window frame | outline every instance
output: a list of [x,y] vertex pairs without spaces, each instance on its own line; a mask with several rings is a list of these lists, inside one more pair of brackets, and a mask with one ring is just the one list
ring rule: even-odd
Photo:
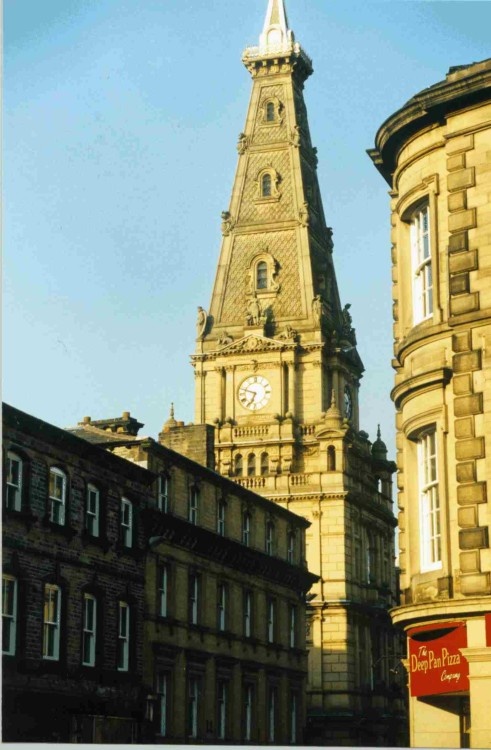
[[294,531],[290,530],[287,534],[287,562],[293,565],[296,561],[296,535]]
[[248,510],[244,510],[242,516],[242,532],[241,536],[243,545],[249,548],[251,545],[251,522],[252,518],[251,514]]
[[[132,501],[125,496],[122,496],[120,500],[120,522],[121,544],[124,549],[132,549],[134,545],[134,506]],[[126,511],[128,515],[126,516]]]
[[267,600],[266,623],[266,640],[268,644],[275,644],[276,626],[276,600],[272,597],[268,597]]
[[227,584],[223,582],[219,582],[217,586],[217,630],[222,633],[227,630],[228,589]]
[[167,737],[169,734],[169,726],[170,690],[170,675],[168,671],[159,671],[156,675],[155,690],[158,702],[158,721],[159,725],[158,736],[163,737]]
[[[438,466],[439,455],[437,433],[436,427],[420,432],[417,439],[418,471],[419,518],[420,528],[420,564],[421,572],[427,572],[442,569],[443,563],[442,544],[443,540],[442,529],[442,509],[440,499],[440,484]],[[433,472],[433,477],[428,476]]]
[[275,529],[274,522],[270,519],[266,521],[265,534],[265,553],[270,556],[273,556],[275,552]]
[[[49,466],[49,473],[48,496],[48,519],[50,523],[62,527],[66,526],[67,517],[68,477],[65,471],[56,466]],[[52,477],[56,477],[61,480],[61,497],[52,494],[53,489],[56,491],[56,484],[52,490]],[[55,509],[59,509],[56,512],[60,514],[59,516],[61,520],[56,520],[55,515]]]
[[[63,594],[61,586],[56,583],[45,582],[43,588],[43,614],[42,621],[43,625],[42,636],[42,657],[43,661],[59,662],[61,653],[62,608]],[[56,607],[53,620],[47,620],[47,604],[49,610],[51,599],[47,602],[47,593],[56,593]],[[49,647],[52,639],[52,649]],[[53,633],[51,638],[49,633]],[[52,654],[47,652],[52,650]]]
[[190,571],[188,578],[188,620],[190,625],[198,626],[200,617],[200,592],[201,578],[199,573],[195,571]]
[[254,718],[254,685],[251,683],[245,683],[243,686],[243,692],[244,726],[243,730],[244,738],[243,738],[245,742],[251,742],[253,738]]
[[227,503],[222,497],[217,504],[217,532],[220,536],[224,537],[226,533],[226,517]]
[[[130,670],[131,648],[131,606],[127,600],[119,599],[117,607],[117,643],[116,666],[118,672],[127,674]],[[126,612],[125,618],[122,617],[122,611]],[[125,626],[124,633],[122,627],[123,623]]]
[[200,487],[196,484],[192,484],[189,489],[188,510],[188,522],[194,525],[198,525],[199,519],[200,491]]
[[216,701],[217,705],[217,739],[224,741],[227,737],[228,721],[228,704],[229,682],[224,679],[217,679]]
[[253,638],[253,609],[254,605],[253,598],[253,592],[249,589],[245,589],[243,595],[243,633],[245,638]]
[[260,456],[260,476],[266,476],[270,474],[270,460],[268,451],[263,451]]
[[196,675],[191,674],[188,679],[187,692],[188,706],[187,717],[188,739],[196,739],[199,737],[200,721],[200,709],[201,687],[201,679]]
[[[18,578],[8,573],[3,573],[2,578],[2,656],[16,656],[18,645],[18,604],[19,600],[18,595]],[[13,583],[12,608],[11,612],[5,611],[4,606],[6,602],[6,589],[5,585],[7,581]],[[4,640],[7,632],[9,633],[9,650],[4,650]],[[6,628],[6,619],[9,625]]]
[[[91,482],[88,482],[86,489],[85,520],[84,527],[86,533],[93,538],[101,538],[101,504],[100,500],[101,496],[101,492],[97,486]],[[92,494],[96,497],[96,507],[95,511],[90,510],[90,504],[89,500]],[[89,518],[95,519],[93,522],[96,527],[96,533],[89,528]]]
[[289,648],[291,649],[298,648],[298,614],[297,607],[293,604],[289,603]]
[[256,457],[254,453],[250,452],[247,457],[247,475],[248,477],[252,477],[256,476]]
[[431,220],[429,199],[425,199],[413,209],[409,218],[409,230],[410,236],[411,258],[412,303],[413,311],[413,325],[417,325],[433,316],[435,302],[434,295],[434,276]]
[[268,689],[267,723],[267,738],[268,743],[276,743],[277,716],[278,708],[278,689],[276,685],[270,685]]
[[[170,477],[167,472],[161,472],[158,477],[157,482],[157,507],[160,512],[169,513],[169,497],[170,481]],[[162,490],[162,483],[165,483],[165,491]]]
[[[23,495],[25,468],[25,461],[18,453],[13,450],[7,450],[7,465],[5,474],[6,480],[6,485],[5,502],[4,506],[8,511],[21,512],[23,505]],[[15,461],[19,466],[18,478],[19,480],[18,484],[15,484],[9,480],[11,471],[11,461]],[[8,491],[12,488],[14,488],[14,502],[12,508],[9,502],[9,497],[12,493]]]
[[243,455],[239,453],[235,455],[234,460],[234,476],[241,477],[243,476]]
[[[83,596],[82,619],[82,666],[92,668],[96,666],[97,660],[98,610],[98,603],[97,596],[91,592],[84,592]],[[92,624],[92,628],[87,628],[87,602],[93,601]],[[86,659],[86,638],[88,637],[90,644],[91,659]]]
[[168,618],[170,609],[170,585],[170,564],[167,562],[161,562],[158,566],[157,573],[158,577],[157,584],[157,613],[160,618]]

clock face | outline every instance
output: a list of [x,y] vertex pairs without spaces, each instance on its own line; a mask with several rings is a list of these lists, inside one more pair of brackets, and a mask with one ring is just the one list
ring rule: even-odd
[[271,396],[271,386],[269,382],[265,377],[258,375],[253,375],[243,381],[239,388],[238,395],[240,403],[246,408],[252,411],[258,410],[264,407],[268,402]]
[[344,410],[345,416],[349,421],[353,415],[353,405],[351,392],[348,386],[346,386],[344,392]]

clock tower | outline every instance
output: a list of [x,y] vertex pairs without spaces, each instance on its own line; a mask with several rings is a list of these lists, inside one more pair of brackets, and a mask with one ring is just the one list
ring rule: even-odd
[[[394,528],[390,478],[395,469],[379,436],[373,445],[359,426],[359,387],[363,369],[348,304],[342,305],[334,270],[332,229],[326,225],[317,176],[317,152],[312,143],[303,92],[304,84],[313,71],[311,61],[290,30],[283,0],[270,0],[258,47],[246,48],[242,60],[252,78],[252,92],[244,128],[237,141],[238,164],[229,207],[222,214],[222,243],[209,311],[198,308],[196,353],[191,357],[195,373],[195,423],[215,425],[215,470],[310,520],[305,553],[310,571],[321,575],[310,604],[308,718],[308,739],[319,744],[381,744],[396,744],[389,727],[399,707],[389,675],[397,663],[388,609],[395,604]],[[264,533],[256,530],[255,545],[264,548]]]

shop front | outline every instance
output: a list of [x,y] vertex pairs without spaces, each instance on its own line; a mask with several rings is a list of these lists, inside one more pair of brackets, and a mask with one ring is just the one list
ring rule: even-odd
[[408,650],[407,666],[409,675],[411,747],[491,747],[491,710],[489,700],[491,693],[491,613],[479,617],[469,617],[465,619],[439,621],[407,628]]

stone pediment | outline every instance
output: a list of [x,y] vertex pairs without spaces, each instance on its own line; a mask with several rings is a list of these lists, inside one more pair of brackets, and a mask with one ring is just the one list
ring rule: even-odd
[[292,340],[287,341],[283,340],[277,340],[254,334],[250,334],[225,346],[216,352],[219,356],[226,355],[233,355],[254,352],[261,352],[282,351],[288,348],[292,348],[296,346],[296,342]]

